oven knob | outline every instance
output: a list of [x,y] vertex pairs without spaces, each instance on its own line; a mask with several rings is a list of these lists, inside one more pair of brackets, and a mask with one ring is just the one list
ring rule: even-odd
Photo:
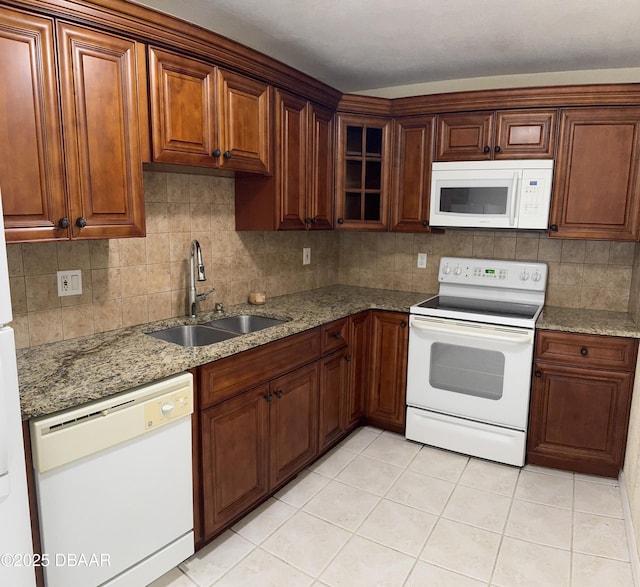
[[537,282],[540,281],[541,277],[542,277],[539,271],[537,270],[536,270],[531,277],[533,281]]
[[524,270],[520,272],[520,278],[522,281],[526,281],[528,280],[530,276],[529,272],[525,269]]
[[446,275],[450,274],[451,270],[451,267],[447,264],[446,264],[443,269],[443,274]]
[[457,265],[454,271],[454,274],[457,276],[461,274],[462,272],[462,267],[461,269],[460,265]]

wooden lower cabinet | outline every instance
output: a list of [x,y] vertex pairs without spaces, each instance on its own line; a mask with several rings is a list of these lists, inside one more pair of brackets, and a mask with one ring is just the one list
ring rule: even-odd
[[527,457],[528,463],[602,476],[617,477],[624,461],[637,344],[634,339],[543,331],[538,331],[531,402]]
[[268,493],[269,487],[268,455],[269,451],[269,405],[265,398],[268,394],[268,383],[201,413],[201,423],[203,470],[202,474],[204,502],[204,537],[210,536],[243,513]]
[[366,419],[369,424],[385,429],[403,434],[405,429],[406,399],[406,382],[408,339],[408,316],[398,312],[372,311],[371,331],[369,396],[366,414]]
[[199,435],[201,442],[194,441],[194,461],[199,470],[194,474],[196,525],[196,546],[201,547],[259,504],[365,420],[382,428],[398,432],[404,432],[406,367],[408,337],[407,316],[399,313],[367,310],[323,326],[198,367],[198,412],[194,433]]
[[318,417],[318,364],[313,363],[272,381],[269,388],[270,420],[269,434],[270,440],[270,487],[275,488],[289,479],[315,458],[318,448]]
[[330,445],[343,435],[346,423],[346,406],[348,394],[349,374],[348,368],[349,364],[347,360],[349,350],[345,347],[340,350],[322,358],[320,362],[320,393],[319,416],[319,449],[321,450]]
[[323,327],[323,356],[320,361],[319,426],[319,452],[331,446],[362,421],[364,414],[364,400],[368,382],[370,315],[370,311],[363,311],[346,319],[338,320]]
[[345,429],[350,429],[362,421],[365,413],[365,406],[369,381],[371,316],[373,312],[365,311],[351,316],[349,320],[349,330],[348,334],[349,346],[348,374],[349,378],[345,414]]
[[317,414],[318,368],[315,362],[202,411],[201,415],[203,508],[204,514],[204,539],[211,537],[249,510],[263,498],[306,466],[317,455]]

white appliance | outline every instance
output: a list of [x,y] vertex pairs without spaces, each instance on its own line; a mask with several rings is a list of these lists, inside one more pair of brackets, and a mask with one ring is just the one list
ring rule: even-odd
[[140,587],[153,581],[194,553],[191,415],[193,411],[193,385],[191,373],[184,373],[102,400],[31,421],[31,433],[39,508],[40,531],[43,552],[50,556],[44,572],[46,587]]
[[526,443],[535,325],[544,303],[547,274],[547,264],[522,262],[442,257],[439,269],[440,294],[411,307],[408,360],[406,438],[426,444],[517,466],[524,465]]
[[430,225],[436,227],[468,227],[502,229],[547,229],[551,195],[554,160],[494,160],[490,161],[436,162],[432,163],[430,213]]
[[[0,558],[0,585],[20,587],[29,587],[35,585],[35,577],[25,463],[15,350],[14,331],[6,325],[12,321],[12,315],[4,227],[0,222]],[[0,220],[2,217],[2,204],[0,195]]]

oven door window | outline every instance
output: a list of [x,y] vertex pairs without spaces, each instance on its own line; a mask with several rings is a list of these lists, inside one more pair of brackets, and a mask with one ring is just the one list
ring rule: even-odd
[[444,390],[491,400],[501,400],[503,393],[505,366],[505,357],[502,352],[437,342],[431,345],[429,380],[431,387]]

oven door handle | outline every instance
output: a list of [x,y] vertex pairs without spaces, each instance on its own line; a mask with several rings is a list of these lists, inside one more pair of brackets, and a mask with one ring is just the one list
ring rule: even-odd
[[474,326],[449,320],[445,321],[435,320],[427,318],[412,316],[410,320],[410,327],[425,331],[456,335],[462,335],[471,336],[477,338],[495,340],[503,342],[526,344],[533,344],[534,331],[529,329],[519,329],[506,327],[482,325]]

